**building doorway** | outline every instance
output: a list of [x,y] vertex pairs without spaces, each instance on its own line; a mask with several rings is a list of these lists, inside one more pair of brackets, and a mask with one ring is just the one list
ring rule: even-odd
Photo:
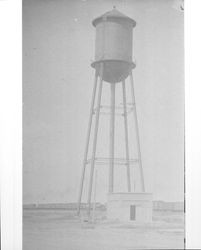
[[130,205],[130,220],[136,220],[136,206],[134,205]]

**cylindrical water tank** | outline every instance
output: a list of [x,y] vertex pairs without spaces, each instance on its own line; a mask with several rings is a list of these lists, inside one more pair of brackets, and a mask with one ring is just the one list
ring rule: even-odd
[[115,83],[124,80],[128,75],[131,68],[135,67],[135,65],[132,61],[133,27],[135,27],[136,23],[134,20],[126,16],[118,11],[114,8],[112,11],[108,12],[101,16],[93,20],[92,24],[95,26],[96,30],[95,60],[92,65],[99,73],[100,69],[100,64],[104,62],[103,75],[103,80],[111,83]]

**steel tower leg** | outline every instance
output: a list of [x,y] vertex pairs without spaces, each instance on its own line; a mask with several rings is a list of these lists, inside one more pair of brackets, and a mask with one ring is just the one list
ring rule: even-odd
[[128,192],[131,192],[130,174],[130,170],[129,157],[129,153],[128,136],[128,130],[127,115],[126,98],[125,79],[123,82],[122,80],[122,84],[123,100],[123,104],[124,116],[124,120],[125,136],[125,140],[126,154],[127,170],[127,180]]
[[102,88],[103,80],[102,81],[103,75],[103,63],[101,63],[100,68],[100,79],[99,88],[97,104],[96,113],[95,123],[94,136],[93,145],[92,154],[91,165],[90,178],[88,194],[88,216],[90,216],[91,204],[91,198],[93,182],[93,178],[95,162],[96,149],[97,143],[97,138],[99,123],[99,118],[101,103]]
[[83,190],[84,178],[85,174],[86,164],[88,153],[88,152],[90,137],[92,122],[92,120],[94,112],[94,106],[96,94],[97,84],[97,78],[98,80],[97,72],[95,72],[94,83],[93,91],[92,96],[90,111],[90,115],[88,125],[87,135],[86,142],[84,157],[82,171],[81,179],[80,184],[78,200],[77,212],[78,216],[80,213],[80,209],[82,194]]
[[131,92],[133,105],[134,117],[136,132],[137,145],[138,155],[139,164],[141,180],[141,186],[142,192],[145,192],[144,178],[143,173],[141,157],[140,143],[139,132],[137,116],[137,112],[136,107],[135,98],[134,85],[132,71],[130,73]]
[[110,144],[109,153],[110,157],[109,172],[109,193],[111,193],[113,192],[114,182],[114,139],[115,121],[115,83],[112,83],[110,84],[111,88],[111,104],[110,121]]

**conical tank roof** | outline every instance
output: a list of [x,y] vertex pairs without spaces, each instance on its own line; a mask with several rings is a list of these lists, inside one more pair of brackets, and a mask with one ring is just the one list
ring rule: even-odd
[[112,10],[107,12],[104,14],[96,18],[92,21],[93,26],[96,26],[99,22],[109,20],[122,20],[127,21],[127,22],[132,24],[133,28],[134,27],[136,26],[136,22],[131,18],[118,11],[115,6],[114,6]]

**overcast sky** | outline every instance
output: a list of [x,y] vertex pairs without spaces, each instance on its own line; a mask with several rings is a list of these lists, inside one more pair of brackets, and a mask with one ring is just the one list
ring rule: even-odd
[[[23,80],[24,122],[23,159],[24,203],[41,202],[68,202],[77,200],[78,191],[84,151],[93,81],[94,70],[89,66],[94,57],[95,30],[91,23],[94,18],[112,9],[115,4],[117,9],[135,20],[137,24],[133,31],[133,57],[137,62],[137,66],[133,73],[134,77],[141,143],[142,159],[145,178],[146,191],[154,193],[154,199],[174,201],[183,200],[184,182],[184,80],[183,13],[172,8],[173,0],[95,0],[25,0],[23,4]],[[97,155],[107,157],[108,152],[107,143],[109,128],[107,117],[101,117],[100,131],[98,144]],[[105,202],[108,185],[108,166],[100,166],[98,170],[97,199]],[[123,156],[123,149],[119,148],[119,141],[123,140],[123,132],[120,120],[117,120],[116,143],[116,157]],[[115,187],[117,191],[124,191],[124,169],[116,169],[115,178]],[[107,104],[109,84],[104,82],[103,97],[103,102]],[[129,135],[131,147],[130,155],[135,159],[134,135]],[[129,118],[129,131],[133,130],[132,118]],[[131,170],[136,179],[135,169]],[[120,89],[117,85],[117,96]],[[121,100],[117,98],[119,104]]]

